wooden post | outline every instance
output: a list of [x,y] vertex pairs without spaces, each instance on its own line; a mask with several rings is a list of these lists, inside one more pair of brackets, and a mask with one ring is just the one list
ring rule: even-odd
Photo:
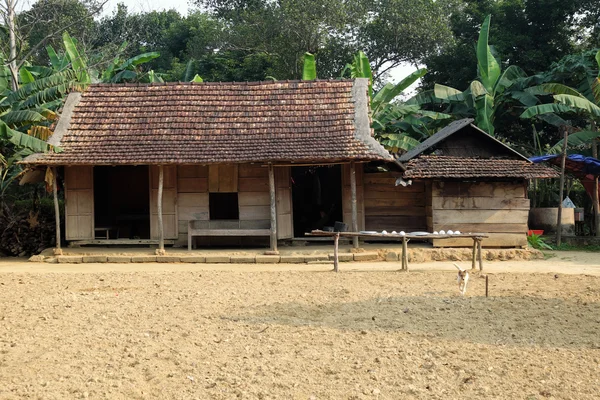
[[564,133],[563,142],[563,148],[561,162],[560,189],[559,187],[559,202],[557,216],[557,227],[556,238],[557,246],[561,246],[562,232],[562,206],[564,190],[565,174],[565,169],[567,152],[568,138],[568,128],[565,126],[563,126]]
[[[351,201],[352,223],[352,232],[358,232],[358,224],[357,201],[356,173],[355,162],[350,162],[350,173],[351,195]],[[358,249],[359,245],[359,240],[358,236],[353,236],[353,247]]]
[[276,254],[277,250],[277,224],[276,201],[275,185],[274,170],[273,166],[270,162],[268,166],[269,180],[270,202],[270,249],[272,253]]
[[476,269],[477,251],[478,250],[477,239],[475,238],[473,238],[474,243],[473,241],[472,258],[472,270],[474,270]]
[[158,187],[157,204],[157,214],[158,222],[159,238],[159,242],[158,255],[164,255],[165,252],[164,247],[164,238],[163,215],[162,210],[163,196],[164,174],[164,167],[161,165],[159,165]]
[[53,194],[55,214],[56,234],[56,247],[54,251],[54,255],[62,255],[61,242],[60,216],[59,204],[57,190],[57,168],[52,166],[51,170],[53,177],[52,185],[53,189]]
[[407,245],[408,239],[405,237],[403,237],[402,246],[402,269],[408,272],[408,252]]
[[482,251],[482,240],[481,238],[477,238],[478,253],[479,269],[481,271],[483,270]]
[[485,293],[486,299],[489,295],[489,275],[486,275],[485,280]]
[[339,239],[340,235],[338,231],[334,237],[334,272],[339,272],[339,258],[338,253],[339,255]]
[[[599,187],[598,176],[594,174],[593,191],[593,204],[594,220],[595,236],[600,238],[600,211],[599,196],[598,191],[599,193]],[[592,140],[592,156],[598,160],[598,155],[597,140]],[[593,123],[593,129],[595,129],[595,123]]]

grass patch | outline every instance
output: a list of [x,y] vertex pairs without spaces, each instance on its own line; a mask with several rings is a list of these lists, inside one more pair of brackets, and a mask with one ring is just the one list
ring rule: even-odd
[[563,251],[573,251],[596,252],[600,252],[600,245],[575,245],[567,243],[561,243],[560,247],[556,245],[552,246],[554,250]]

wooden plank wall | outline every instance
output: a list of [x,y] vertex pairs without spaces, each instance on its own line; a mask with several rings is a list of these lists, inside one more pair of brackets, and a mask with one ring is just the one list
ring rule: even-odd
[[[241,165],[184,166],[178,166],[178,209],[179,213],[178,230],[178,238],[176,245],[187,246],[188,221],[197,219],[196,227],[200,229],[268,229],[270,225],[270,207],[268,173],[268,169],[260,165],[248,164]],[[218,192],[238,192],[239,220],[221,221],[210,221],[209,208],[209,191]],[[199,245],[236,245],[268,242],[268,239],[247,237],[237,238],[230,238],[212,237],[208,238],[194,238]]]
[[66,240],[72,240],[94,239],[94,202],[93,167],[89,166],[74,166],[72,167],[65,167],[65,208]]
[[383,172],[379,173],[369,173],[364,175],[364,203],[366,230],[380,231],[384,230],[391,231],[395,230],[408,232],[415,231],[423,231],[427,230],[426,209],[426,187],[425,182],[413,181],[412,185],[404,187],[400,185],[395,186],[396,179],[401,176],[401,172]]
[[[526,196],[526,188],[524,182],[447,182],[435,181],[432,185],[432,231],[449,230],[459,230],[464,233],[475,232],[489,233],[491,237],[483,241],[483,247],[521,247],[527,245],[527,225],[530,203]],[[472,239],[449,239],[447,240],[434,240],[433,245],[437,247],[460,247],[472,245]]]

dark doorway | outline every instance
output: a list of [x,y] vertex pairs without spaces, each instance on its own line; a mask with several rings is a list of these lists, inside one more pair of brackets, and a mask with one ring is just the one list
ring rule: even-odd
[[303,237],[305,233],[315,229],[322,229],[326,226],[334,227],[335,221],[343,221],[341,165],[317,167],[291,167],[293,186],[292,192],[294,237]]
[[96,238],[105,238],[107,233],[110,239],[118,238],[141,239],[150,239],[150,207],[149,170],[147,166],[117,166],[115,167],[94,167],[94,199]]

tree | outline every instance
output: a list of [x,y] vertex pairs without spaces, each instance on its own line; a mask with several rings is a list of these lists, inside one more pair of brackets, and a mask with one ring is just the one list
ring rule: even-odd
[[378,80],[386,70],[404,61],[419,62],[429,50],[443,45],[450,33],[446,27],[446,7],[450,0],[379,0],[374,2],[365,0],[283,0],[276,2],[261,0],[197,0],[196,4],[206,9],[228,28],[224,31],[222,49],[229,51],[241,51],[247,54],[267,54],[273,59],[272,72],[280,79],[291,79],[300,75],[302,56],[307,51],[319,57],[319,74],[323,77],[335,77],[350,57],[360,49],[366,49],[374,56],[373,73]]
[[[587,0],[464,0],[463,5],[449,18],[455,42],[425,59],[425,64],[430,72],[425,79],[425,87],[432,87],[435,82],[442,82],[453,87],[465,87],[476,76],[476,70],[468,67],[474,65],[476,59],[472,50],[477,39],[479,28],[478,24],[487,15],[493,15],[495,23],[491,30],[495,45],[493,49],[494,54],[507,65],[517,65],[529,76],[546,70],[552,63],[573,52],[576,46],[589,42],[588,35],[584,32],[589,32],[592,24],[581,16],[598,15],[597,1]],[[598,20],[594,28],[597,33]]]

